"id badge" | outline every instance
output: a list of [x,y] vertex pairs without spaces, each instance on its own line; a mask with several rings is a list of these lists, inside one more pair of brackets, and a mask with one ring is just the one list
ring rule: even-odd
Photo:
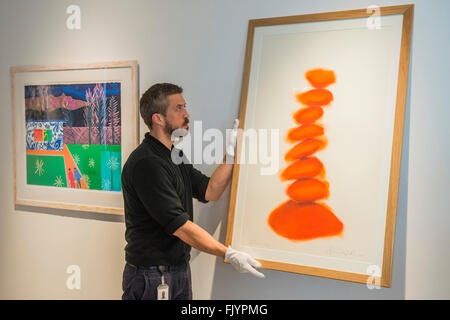
[[160,284],[157,288],[157,299],[160,300],[169,300],[169,286],[166,284]]

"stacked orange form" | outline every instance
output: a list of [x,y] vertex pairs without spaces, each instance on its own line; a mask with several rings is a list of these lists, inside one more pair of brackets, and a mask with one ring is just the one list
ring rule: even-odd
[[270,213],[268,223],[274,232],[281,236],[294,241],[308,240],[339,235],[343,232],[343,224],[326,204],[318,201],[328,198],[329,194],[329,185],[325,179],[325,171],[323,163],[313,154],[326,147],[327,141],[324,135],[324,128],[316,122],[323,116],[323,107],[329,106],[333,99],[332,93],[325,88],[337,80],[332,70],[314,69],[307,72],[305,76],[314,89],[301,93],[296,96],[298,102],[304,106],[293,115],[295,121],[299,126],[288,131],[287,140],[291,143],[297,143],[285,154],[285,160],[291,163],[281,172],[281,181],[296,180],[286,188],[286,193],[290,199],[279,206]]

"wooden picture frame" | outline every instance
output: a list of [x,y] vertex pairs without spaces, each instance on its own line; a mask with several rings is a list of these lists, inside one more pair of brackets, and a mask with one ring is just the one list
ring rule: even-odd
[[122,61],[63,65],[14,66],[10,68],[13,133],[14,175],[14,201],[16,205],[113,214],[123,214],[123,203],[120,178],[122,167],[131,151],[137,147],[139,134],[137,61]]
[[[364,77],[355,70],[358,79],[345,76],[347,65],[357,64],[366,57],[358,56],[359,44],[364,37],[374,37],[386,45],[373,49],[381,51],[360,70],[388,70],[379,79],[395,78],[391,83],[374,87],[373,97],[378,97],[387,92],[390,98],[377,105],[385,108],[390,120],[383,121],[389,124],[381,135],[388,155],[382,156],[382,152],[374,153],[374,158],[378,158],[385,170],[378,170],[385,178],[378,189],[380,194],[372,207],[368,208],[377,222],[373,238],[358,238],[366,226],[351,224],[353,215],[343,219],[344,231],[336,237],[319,237],[312,240],[285,239],[268,226],[269,213],[274,207],[266,207],[259,203],[272,203],[268,199],[279,192],[274,180],[264,180],[253,173],[251,165],[240,163],[239,158],[245,151],[242,133],[238,138],[237,157],[233,172],[226,239],[226,245],[249,253],[261,262],[263,268],[369,284],[374,283],[387,287],[391,287],[397,203],[400,173],[403,130],[407,90],[414,5],[380,7],[375,10],[364,9],[249,20],[239,115],[240,129],[257,127],[255,123],[266,125],[276,122],[272,127],[279,128],[283,139],[287,129],[279,125],[278,118],[288,116],[293,111],[292,105],[300,106],[298,101],[290,101],[282,95],[272,98],[280,88],[280,84],[293,73],[298,72],[299,88],[287,88],[290,83],[286,80],[286,95],[293,95],[306,90],[309,85],[303,76],[309,70],[295,59],[314,62],[308,67],[313,70],[338,68],[342,73],[336,72],[336,94],[329,110],[330,119],[340,119],[336,104],[346,113],[343,101],[354,103],[348,95],[349,87],[365,86]],[[312,53],[309,48],[322,48],[322,39],[339,39],[339,43],[330,49],[328,55],[321,50]],[[339,244],[346,243],[368,242],[367,247],[377,248],[366,251],[348,248]],[[328,140],[329,148],[341,138],[337,129]],[[276,107],[283,111],[278,114],[273,113],[270,106],[265,104],[267,100],[279,103]],[[328,173],[328,167],[336,158],[328,154],[327,174],[338,176],[337,170]],[[352,208],[348,202],[333,199],[335,206],[340,203],[342,208]],[[352,64],[345,59],[340,60],[336,57],[354,53]],[[359,133],[365,134],[361,128],[354,126],[353,136],[357,137]],[[354,195],[364,195],[364,188],[360,187],[360,192],[356,187]],[[341,53],[344,49],[338,44],[345,42],[348,51]],[[335,124],[329,122],[324,128],[331,130]],[[293,59],[282,52],[295,52]],[[286,167],[287,163],[280,163],[280,171]],[[364,177],[366,171],[360,170],[359,177]],[[333,182],[330,182],[330,194],[333,194]],[[351,79],[346,83],[339,82],[340,77],[346,80]],[[317,54],[318,65],[313,65]],[[344,209],[336,215],[345,215]],[[325,62],[332,61],[326,66],[321,65]],[[334,185],[340,185],[336,177]],[[308,44],[302,47],[301,40]],[[291,106],[285,110],[284,104]],[[376,177],[372,172],[366,174]]]

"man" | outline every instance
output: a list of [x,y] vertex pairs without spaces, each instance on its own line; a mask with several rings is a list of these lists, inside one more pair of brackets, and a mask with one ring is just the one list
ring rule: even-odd
[[75,181],[74,174],[71,170],[71,168],[68,168],[68,174],[69,184],[69,188],[75,188]]
[[[189,264],[191,247],[225,259],[240,272],[249,272],[259,277],[265,276],[253,268],[261,266],[258,262],[245,253],[237,251],[218,242],[207,232],[193,222],[193,197],[204,203],[219,199],[231,179],[232,164],[226,163],[219,165],[210,178],[201,173],[185,160],[180,164],[173,163],[171,155],[172,151],[180,154],[178,149],[173,150],[172,132],[189,129],[189,114],[186,110],[186,103],[182,95],[182,88],[173,84],[163,83],[154,85],[145,92],[140,101],[140,113],[149,129],[139,147],[131,153],[123,168],[122,175],[122,187],[124,202],[126,229],[126,263],[123,275],[123,291],[122,299],[154,299],[166,297],[170,299],[192,299],[191,275]],[[234,129],[234,137],[226,149],[229,157],[234,156],[237,124]]]
[[76,188],[82,188],[81,181],[82,176],[81,175],[77,168],[74,168],[74,177],[76,181]]

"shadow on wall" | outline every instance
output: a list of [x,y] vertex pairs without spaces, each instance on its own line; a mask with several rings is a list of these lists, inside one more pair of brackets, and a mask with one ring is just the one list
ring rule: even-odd
[[[410,131],[410,98],[411,76],[408,81],[408,88],[405,114],[401,166],[396,224],[392,288],[370,289],[364,284],[355,283],[344,281],[266,269],[261,270],[265,275],[266,279],[259,279],[248,274],[239,274],[229,265],[224,263],[217,257],[211,293],[211,299],[283,299],[287,300],[292,299],[405,299],[406,236],[408,193],[409,145]],[[221,228],[219,241],[224,242],[226,237],[226,216]],[[411,73],[414,50],[411,50],[411,60],[409,74]]]
[[120,222],[124,223],[124,216],[115,214],[108,214],[91,212],[87,212],[72,210],[59,209],[47,208],[33,207],[22,205],[15,205],[14,208],[16,210],[28,212],[39,213],[54,215],[64,217],[93,220],[97,220],[109,222]]

